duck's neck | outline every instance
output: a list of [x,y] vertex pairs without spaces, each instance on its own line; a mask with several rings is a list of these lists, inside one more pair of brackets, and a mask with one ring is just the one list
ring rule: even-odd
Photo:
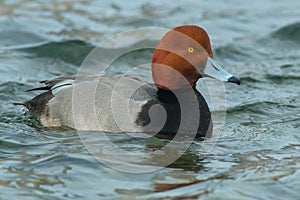
[[170,90],[158,89],[157,94],[158,97],[161,102],[165,103],[169,103],[173,104],[178,103],[178,100],[175,94]]
[[[195,123],[199,123],[197,130],[196,138],[204,137],[212,133],[208,133],[210,128],[211,118],[209,108],[204,98],[197,89],[193,89],[180,89],[171,91],[171,90],[158,89],[157,94],[158,98],[165,108],[167,115],[167,120],[162,132],[165,136],[173,133],[176,133],[182,120],[190,126]],[[181,109],[187,109],[187,113],[182,111]],[[196,118],[200,121],[195,122]],[[186,130],[190,130],[187,126]],[[184,119],[181,118],[184,117]]]
[[160,101],[164,103],[174,104],[179,103],[178,98],[180,98],[180,96],[187,97],[191,95],[191,94],[194,95],[199,93],[201,95],[197,90],[193,88],[194,89],[183,89],[169,90],[158,88],[157,95]]

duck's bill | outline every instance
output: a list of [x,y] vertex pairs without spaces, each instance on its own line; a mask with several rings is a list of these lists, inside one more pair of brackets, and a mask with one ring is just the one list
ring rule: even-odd
[[236,83],[236,84],[240,85],[241,83],[240,79],[238,77],[234,76],[226,71],[212,59],[213,58],[208,57],[207,63],[202,75],[202,76],[206,77],[210,77],[221,81],[228,82]]

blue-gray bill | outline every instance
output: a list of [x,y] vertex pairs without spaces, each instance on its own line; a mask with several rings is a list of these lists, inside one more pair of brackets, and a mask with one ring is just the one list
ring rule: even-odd
[[205,77],[210,77],[221,81],[235,83],[239,85],[241,84],[241,80],[237,77],[231,74],[226,71],[219,65],[210,57],[208,57],[207,63],[205,68],[202,73],[202,76]]

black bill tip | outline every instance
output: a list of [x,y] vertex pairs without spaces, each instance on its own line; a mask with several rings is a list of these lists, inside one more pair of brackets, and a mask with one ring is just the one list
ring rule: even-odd
[[233,76],[229,78],[228,81],[229,82],[235,83],[239,85],[241,84],[241,80],[237,77],[235,76]]

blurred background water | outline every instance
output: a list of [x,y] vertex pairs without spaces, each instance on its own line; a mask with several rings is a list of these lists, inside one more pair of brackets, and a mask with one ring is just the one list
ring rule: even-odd
[[[0,199],[200,199],[300,199],[300,133],[300,25],[299,16],[300,0],[258,0],[243,2],[237,0],[219,1],[170,1],[166,0],[156,1],[145,0],[135,1],[57,0],[53,1],[5,0],[0,2],[0,179]],[[204,27],[210,35],[216,59],[229,71],[241,77],[242,81],[241,87],[226,83],[227,113],[226,123],[221,136],[212,151],[203,159],[199,158],[197,148],[189,150],[178,160],[169,167],[151,173],[137,174],[123,173],[107,167],[90,155],[82,143],[76,131],[65,129],[51,129],[42,127],[36,120],[31,118],[26,109],[13,106],[12,102],[28,100],[33,97],[35,93],[25,93],[27,89],[38,86],[38,81],[64,75],[75,74],[84,58],[95,45],[115,33],[141,27],[172,27],[185,24],[195,24]],[[139,56],[121,60],[112,73],[121,73],[136,63],[148,63],[152,52],[148,51]],[[137,142],[124,135],[109,136],[112,141],[135,151],[143,151],[148,141]],[[124,40],[124,44],[112,44],[113,49],[119,46],[133,45]],[[151,77],[150,70],[139,75]],[[154,138],[154,146],[164,141]],[[134,42],[138,39],[134,35],[129,39]]]

